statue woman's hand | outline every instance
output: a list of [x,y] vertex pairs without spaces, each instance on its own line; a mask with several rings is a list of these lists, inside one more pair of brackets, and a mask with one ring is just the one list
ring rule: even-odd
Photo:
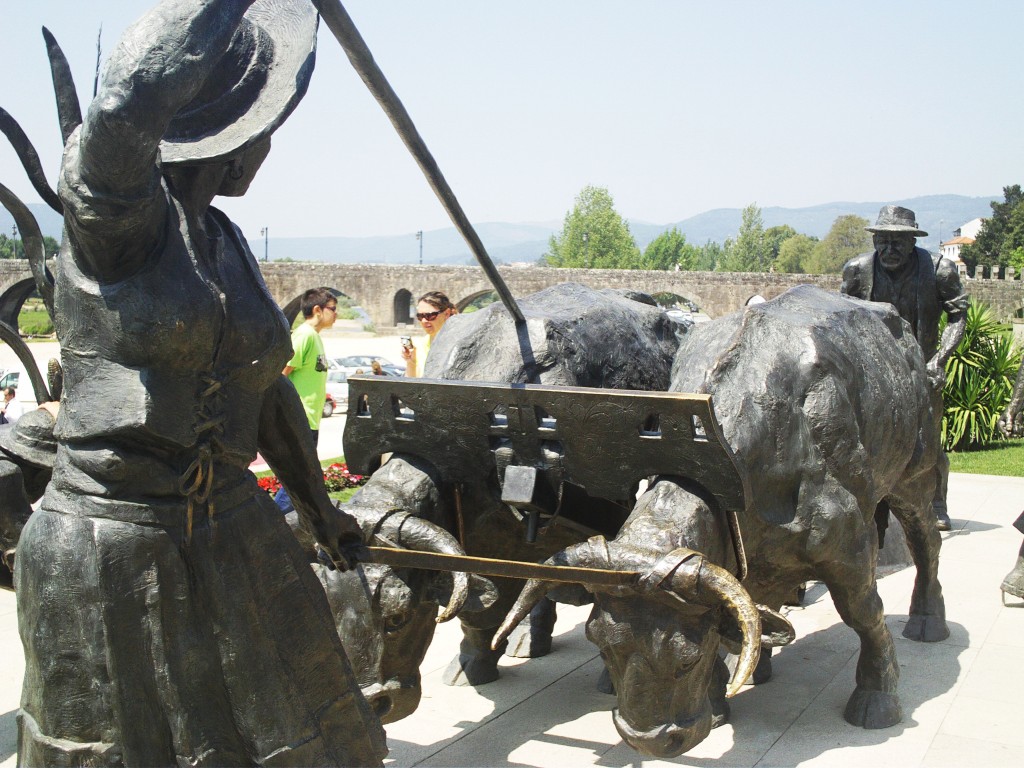
[[341,571],[347,571],[355,567],[365,547],[361,528],[353,517],[337,507],[331,505],[322,510],[319,517],[312,523],[314,536],[330,559],[335,568]]

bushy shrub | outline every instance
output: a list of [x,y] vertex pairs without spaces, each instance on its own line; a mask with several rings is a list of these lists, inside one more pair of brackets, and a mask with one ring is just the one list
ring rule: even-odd
[[946,383],[943,391],[944,409],[942,424],[942,440],[947,451],[964,450],[983,446],[1002,438],[996,426],[998,418],[1009,402],[1016,374],[1021,361],[1021,352],[1014,347],[1010,325],[998,322],[989,307],[972,300],[968,309],[965,336],[946,364]]

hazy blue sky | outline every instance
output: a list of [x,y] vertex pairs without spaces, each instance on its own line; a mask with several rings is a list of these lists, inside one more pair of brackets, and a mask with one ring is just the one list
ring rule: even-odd
[[[887,200],[927,194],[998,195],[1004,185],[1024,182],[1024,86],[1018,62],[1024,3],[1006,1],[796,2],[687,2],[683,0],[518,0],[349,0],[345,5],[473,221],[559,221],[585,183],[606,186],[623,216],[658,223],[673,222],[716,207],[803,206],[832,201]],[[357,77],[326,27],[321,26],[317,68],[306,100],[276,135],[269,159],[245,199],[221,202],[251,240],[267,225],[272,237],[399,234],[448,226],[450,222],[380,109]],[[55,183],[61,147],[40,26],[46,23],[66,51],[83,100],[91,94],[97,29],[103,23],[103,49],[109,53],[124,27],[151,5],[153,0],[0,0],[0,104],[20,121],[43,158],[49,179]],[[38,202],[7,143],[0,141],[0,180],[30,202]]]

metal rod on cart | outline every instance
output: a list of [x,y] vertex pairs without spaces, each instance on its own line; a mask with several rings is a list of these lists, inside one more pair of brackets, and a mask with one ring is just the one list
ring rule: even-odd
[[366,548],[369,556],[361,560],[397,567],[419,568],[429,570],[469,572],[489,576],[608,586],[634,585],[641,575],[635,571],[621,571],[569,566],[561,566],[460,555],[416,551],[384,547],[371,546]]

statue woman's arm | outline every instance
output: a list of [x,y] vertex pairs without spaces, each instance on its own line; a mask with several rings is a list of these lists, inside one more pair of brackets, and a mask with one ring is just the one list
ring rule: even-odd
[[258,449],[285,487],[304,525],[328,551],[339,566],[344,568],[344,550],[349,546],[363,544],[361,528],[351,516],[335,507],[328,495],[324,482],[323,474],[304,410],[293,385],[284,376],[280,376],[275,383],[266,391],[260,413]]
[[99,279],[119,279],[137,270],[160,241],[166,203],[160,188],[159,143],[175,113],[195,97],[229,45],[235,31],[252,0],[165,0],[129,28],[109,61],[97,95],[88,108],[80,133],[69,138],[60,185],[83,267]]

